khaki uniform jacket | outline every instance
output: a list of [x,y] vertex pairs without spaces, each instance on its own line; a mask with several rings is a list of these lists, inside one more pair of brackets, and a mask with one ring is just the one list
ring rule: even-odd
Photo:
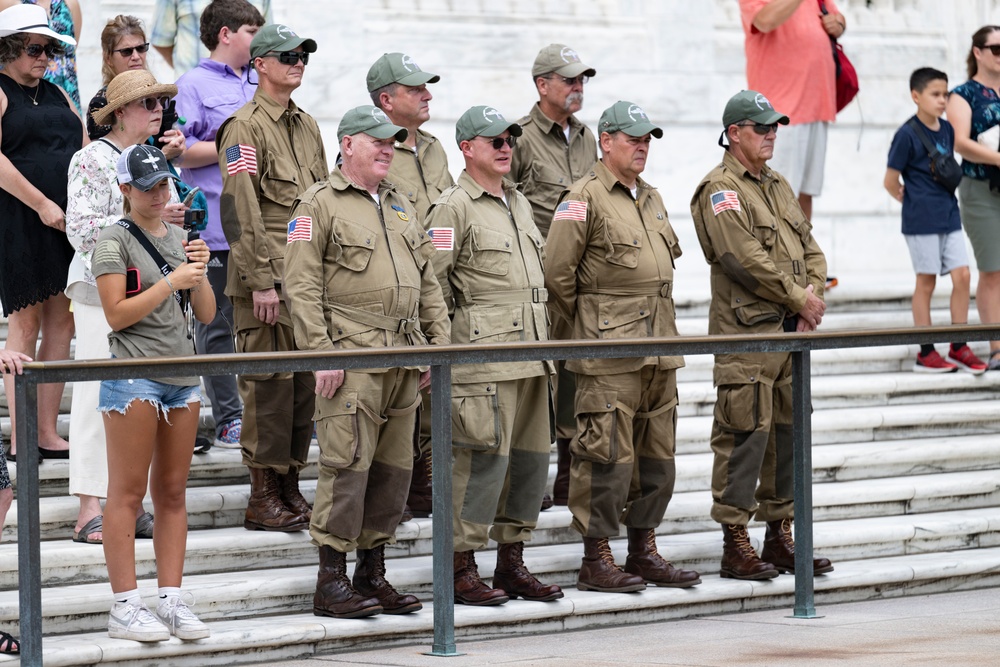
[[[338,167],[327,180],[313,185],[295,202],[292,213],[299,239],[288,242],[285,257],[284,287],[292,317],[296,346],[303,350],[347,349],[449,343],[449,316],[430,260],[433,250],[430,238],[420,226],[409,202],[384,179],[379,186],[380,208],[367,191],[350,182]],[[372,369],[365,372],[380,373],[385,369]]]
[[[445,191],[432,207],[427,219],[428,227],[453,229],[453,249],[438,248],[433,257],[435,271],[447,304],[452,312],[452,343],[489,343],[519,341],[546,340],[548,327],[543,267],[545,241],[533,222],[527,199],[508,182],[503,182],[507,203],[485,191],[464,169],[456,185]],[[522,362],[463,365],[453,367],[453,383],[511,380],[554,373],[552,362],[526,361]]]
[[455,184],[449,171],[445,149],[433,135],[418,129],[417,153],[404,144],[396,142],[394,154],[387,179],[395,185],[396,190],[408,198],[416,210],[419,221],[423,224],[429,208],[444,190]]
[[[573,324],[574,339],[603,339],[677,336],[672,295],[674,260],[682,254],[678,240],[669,222],[662,199],[653,187],[638,178],[636,200],[602,162],[597,162],[591,174],[577,181],[563,198],[562,202],[583,202],[575,207],[579,219],[554,219],[549,233],[545,266],[550,305],[558,316]],[[683,366],[683,358],[678,356],[618,359],[583,359],[566,361],[566,368],[572,372],[593,375],[631,372],[648,365],[670,370]]]
[[[823,298],[827,269],[825,257],[811,233],[811,225],[804,215],[790,186],[780,174],[765,167],[760,182],[727,150],[722,162],[700,182],[691,201],[691,210],[696,231],[706,259],[711,268],[712,299],[709,318],[709,334],[764,333],[780,332],[785,318],[800,312],[806,301],[806,286],[812,284],[817,297]],[[762,373],[773,381],[775,370],[766,365],[766,354],[717,355],[714,374],[716,385],[756,383]]]
[[[230,248],[226,294],[235,299],[252,299],[252,292],[281,287],[289,214],[296,198],[313,184],[326,178],[328,173],[325,151],[318,126],[314,119],[291,102],[287,110],[258,88],[253,99],[237,111],[221,125],[216,138],[223,183],[220,204],[221,223]],[[252,147],[256,154],[253,168],[228,175],[226,149],[238,145]]]
[[536,102],[528,115],[518,121],[524,131],[512,153],[512,166],[509,176],[531,203],[535,224],[544,236],[548,234],[553,214],[563,192],[572,184],[589,173],[597,160],[597,141],[591,130],[573,116],[569,117],[570,135],[568,143],[561,127],[542,112]]

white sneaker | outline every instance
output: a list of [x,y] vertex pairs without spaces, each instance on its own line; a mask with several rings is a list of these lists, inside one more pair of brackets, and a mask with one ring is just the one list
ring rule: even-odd
[[207,625],[198,619],[186,604],[178,596],[159,601],[156,611],[156,615],[167,628],[171,634],[183,640],[190,640],[203,639],[210,636],[210,630]]
[[111,638],[125,639],[142,642],[156,642],[169,640],[170,632],[153,614],[145,604],[141,603],[137,606],[127,602],[115,602],[112,607],[109,617],[108,626],[108,633]]

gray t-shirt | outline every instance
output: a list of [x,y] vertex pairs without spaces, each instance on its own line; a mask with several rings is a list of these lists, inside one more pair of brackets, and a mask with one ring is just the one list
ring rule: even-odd
[[[172,296],[160,302],[152,312],[138,322],[122,330],[109,333],[110,354],[118,358],[134,358],[168,356],[188,356],[194,354],[193,342],[187,338],[185,319],[177,300]],[[156,262],[128,230],[116,223],[101,230],[92,259],[92,273],[96,278],[106,274],[126,274],[128,269],[138,269],[141,292],[147,290],[163,277]],[[136,228],[149,239],[171,268],[175,268],[186,260],[182,244],[185,234],[181,228],[165,224],[168,234],[158,239],[133,223]],[[178,377],[174,378],[156,378],[157,381],[172,385],[195,386],[199,384],[198,377]]]

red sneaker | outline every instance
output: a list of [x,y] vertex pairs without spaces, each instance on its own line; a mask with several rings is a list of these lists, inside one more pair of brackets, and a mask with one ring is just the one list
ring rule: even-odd
[[957,372],[958,366],[945,360],[939,355],[937,351],[932,351],[925,355],[918,354],[913,369],[914,372],[928,373],[946,373]]
[[987,364],[978,358],[967,345],[963,345],[958,351],[951,350],[948,354],[948,360],[963,370],[976,375],[983,374],[987,369]]

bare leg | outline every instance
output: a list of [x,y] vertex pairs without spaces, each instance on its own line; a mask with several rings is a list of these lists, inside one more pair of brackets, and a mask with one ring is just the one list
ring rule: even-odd
[[916,326],[930,326],[932,321],[931,318],[931,301],[936,282],[936,276],[932,274],[917,274],[914,292],[911,302],[911,306],[914,324]]
[[[72,314],[69,309],[70,301],[64,294],[58,294],[42,302],[41,333],[41,343],[38,349],[37,361],[61,360],[69,358],[70,344],[74,334],[75,326]],[[63,383],[38,385],[38,442],[40,447],[56,450],[64,450],[69,448],[69,443],[57,434],[57,420],[64,387]]]
[[198,403],[189,403],[187,408],[176,408],[169,411],[169,426],[164,419],[160,421],[152,464],[150,492],[154,508],[155,519],[153,543],[156,557],[158,585],[162,587],[180,587],[183,572],[188,524],[186,508],[186,488],[199,416]]
[[[1000,323],[1000,271],[995,272],[980,272],[976,292],[976,305],[982,324],[993,324]],[[991,353],[1000,350],[1000,340],[991,340],[990,345]]]
[[957,268],[950,272],[952,283],[952,291],[950,301],[950,311],[952,324],[964,324],[968,323],[968,316],[970,292],[970,272],[968,266]]
[[[41,304],[34,304],[11,313],[8,317],[8,332],[5,344],[5,349],[26,354],[32,358],[36,358],[36,347],[40,328],[41,312]],[[11,453],[16,455],[16,434],[14,387],[14,376],[6,372],[3,377],[11,423]]]

